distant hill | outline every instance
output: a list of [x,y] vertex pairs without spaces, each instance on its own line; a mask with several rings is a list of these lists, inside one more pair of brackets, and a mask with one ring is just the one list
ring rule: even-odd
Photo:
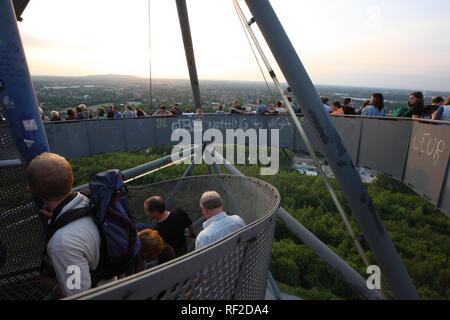
[[80,77],[81,79],[99,81],[103,81],[101,80],[108,81],[130,81],[128,80],[137,81],[143,81],[147,79],[132,75],[124,75],[108,74],[106,75],[92,75],[88,76]]
[[96,83],[100,82],[109,83],[111,82],[118,83],[128,82],[141,83],[148,80],[147,79],[132,75],[121,75],[109,74],[107,75],[100,75],[78,76],[55,76],[37,75],[33,75],[32,78],[34,81],[38,81],[60,83]]

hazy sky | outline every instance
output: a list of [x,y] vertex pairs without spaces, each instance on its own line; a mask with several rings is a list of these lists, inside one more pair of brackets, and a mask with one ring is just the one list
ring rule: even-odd
[[[449,0],[271,0],[272,4],[299,55],[315,83],[326,84],[441,90],[450,91],[450,24],[448,20]],[[32,0],[23,15],[24,20],[19,25],[32,75],[65,75],[128,74],[149,77],[149,47],[148,0]],[[200,79],[263,80],[232,4],[232,0],[187,0],[198,71]],[[153,78],[187,78],[188,74],[176,8],[174,0],[150,0]],[[245,3],[241,0],[241,6],[245,9]]]

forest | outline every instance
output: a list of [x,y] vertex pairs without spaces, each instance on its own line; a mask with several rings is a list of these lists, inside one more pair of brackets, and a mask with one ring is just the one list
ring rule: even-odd
[[[422,299],[450,299],[450,219],[402,184],[379,173],[374,183],[366,185],[379,214],[409,273]],[[292,166],[292,152],[282,152],[280,172],[274,176],[259,176],[260,171],[258,166],[237,166],[244,174],[267,181],[277,188],[281,194],[283,207],[349,264],[367,278],[365,267],[349,237],[329,195],[320,178],[300,175]],[[319,300],[329,299],[344,300],[361,298],[306,246],[299,241],[282,223],[278,221],[275,233],[270,269],[280,288],[283,292],[306,299]],[[170,149],[146,149],[131,153],[121,152],[82,158],[72,162],[76,185],[85,183],[98,172],[114,168],[122,170],[134,167],[169,154]],[[177,165],[151,174],[132,183],[145,185],[169,179],[181,177],[187,165]],[[350,219],[355,232],[363,238],[338,187],[336,181],[332,180],[333,186]],[[207,165],[197,165],[192,175],[202,175],[208,173]],[[368,246],[363,240],[363,246],[372,263],[376,264]],[[388,286],[384,280],[382,289],[387,297],[392,296]]]

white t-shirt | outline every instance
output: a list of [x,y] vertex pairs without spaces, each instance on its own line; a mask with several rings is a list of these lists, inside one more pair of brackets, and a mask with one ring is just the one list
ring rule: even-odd
[[[98,264],[100,257],[100,247],[101,243],[99,230],[92,217],[85,217],[72,222],[58,230],[55,233],[48,243],[47,248],[47,253],[54,269],[59,287],[65,296],[70,296],[82,292],[91,288],[91,281],[90,270],[95,270]],[[63,216],[66,211],[85,207],[89,200],[84,196],[78,193],[78,195],[62,209],[59,217]],[[76,278],[79,273],[79,282]]]
[[124,112],[123,113],[123,118],[134,118],[136,117],[136,113],[133,111],[128,110]]

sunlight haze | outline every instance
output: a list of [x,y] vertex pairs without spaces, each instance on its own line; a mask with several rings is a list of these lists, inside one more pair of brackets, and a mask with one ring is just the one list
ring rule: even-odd
[[[313,1],[283,0],[271,0],[272,4],[307,70],[315,83],[326,84],[421,89],[450,90],[450,76],[448,72],[450,66],[450,25],[445,14],[450,7],[450,2],[443,0],[394,0],[317,0]],[[38,0],[32,0],[22,16],[23,20],[19,25],[32,75],[66,75],[123,74],[149,78],[149,41],[148,0]],[[263,80],[235,11],[231,0],[187,0],[199,79],[247,80]],[[175,1],[161,0],[150,0],[152,78],[187,78],[188,74]],[[242,6],[250,18],[245,2],[241,1]],[[270,50],[264,45],[267,55]],[[278,69],[271,58],[274,69]],[[281,72],[276,72],[282,80]],[[262,44],[263,39],[258,32]]]

